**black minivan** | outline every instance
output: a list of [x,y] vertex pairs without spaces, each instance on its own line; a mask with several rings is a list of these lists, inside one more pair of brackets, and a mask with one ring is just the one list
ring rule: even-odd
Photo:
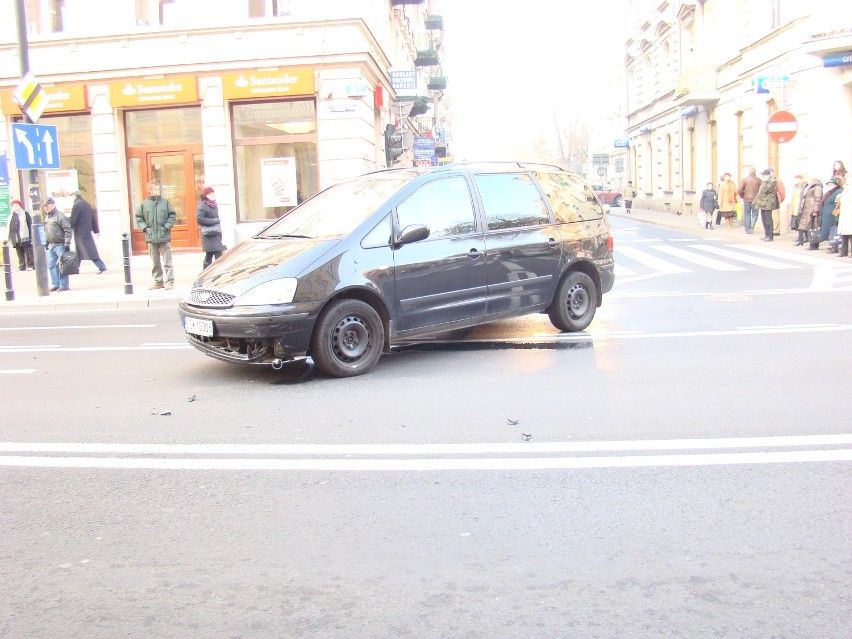
[[368,372],[392,345],[409,339],[543,311],[560,331],[584,331],[614,283],[613,243],[606,211],[591,188],[579,176],[550,165],[499,162],[449,164],[441,167],[393,169],[375,172],[332,186],[306,201],[224,255],[201,274],[178,308],[189,343],[209,356],[231,362],[280,366],[286,361],[310,355],[321,372],[343,378]]

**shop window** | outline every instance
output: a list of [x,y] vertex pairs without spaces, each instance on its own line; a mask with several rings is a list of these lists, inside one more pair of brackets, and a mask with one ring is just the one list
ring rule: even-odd
[[248,0],[248,6],[249,18],[258,18],[290,16],[290,0]]
[[237,104],[232,105],[232,119],[235,141],[236,188],[240,221],[258,221],[275,219],[318,192],[316,121],[315,103],[311,100],[289,100],[272,102]]
[[127,147],[135,147],[170,146],[192,144],[200,144],[202,140],[200,107],[185,107],[183,108],[158,109],[131,111],[126,112]]

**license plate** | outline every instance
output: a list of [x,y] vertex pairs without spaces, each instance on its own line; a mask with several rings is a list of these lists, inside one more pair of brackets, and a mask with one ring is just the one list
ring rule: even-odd
[[197,335],[211,337],[213,336],[213,322],[210,320],[203,320],[190,317],[184,317],[184,327],[186,332]]

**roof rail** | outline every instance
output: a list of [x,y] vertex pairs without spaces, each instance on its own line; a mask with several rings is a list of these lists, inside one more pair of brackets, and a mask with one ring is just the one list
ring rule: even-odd
[[567,170],[557,165],[544,163],[511,161],[460,161],[437,166],[435,170],[449,170],[463,168],[471,168],[480,167],[484,168],[509,167],[515,167],[523,169],[553,169],[563,171]]

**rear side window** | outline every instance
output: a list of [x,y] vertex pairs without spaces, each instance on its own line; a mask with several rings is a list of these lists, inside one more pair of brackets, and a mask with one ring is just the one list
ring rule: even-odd
[[400,231],[411,224],[424,224],[430,227],[430,238],[448,237],[473,233],[475,229],[475,214],[467,182],[464,177],[450,177],[429,182],[418,189],[403,202],[396,207]]
[[592,189],[587,186],[579,177],[564,173],[537,172],[535,176],[546,196],[559,223],[573,223],[601,219],[603,215],[603,210]]
[[476,175],[475,180],[483,202],[488,230],[499,230],[538,225],[545,225],[550,223],[547,206],[540,193],[530,177],[525,174],[503,173],[499,174],[484,174]]

